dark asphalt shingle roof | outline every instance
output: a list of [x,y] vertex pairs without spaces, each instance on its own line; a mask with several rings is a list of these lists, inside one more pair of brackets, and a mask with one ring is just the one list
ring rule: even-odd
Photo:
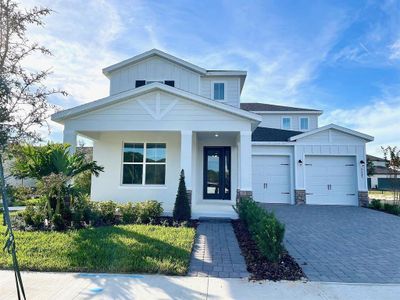
[[286,142],[288,141],[290,137],[303,133],[298,131],[284,130],[272,128],[262,127],[258,127],[253,131],[252,136],[252,141],[256,142],[257,141],[281,141]]
[[277,105],[261,103],[241,103],[239,108],[249,111],[305,111],[316,112],[320,110],[302,108]]

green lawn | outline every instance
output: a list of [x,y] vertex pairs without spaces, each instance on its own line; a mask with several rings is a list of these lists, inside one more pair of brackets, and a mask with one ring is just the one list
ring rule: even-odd
[[[22,270],[51,271],[100,272],[123,273],[158,273],[180,275],[187,273],[192,245],[194,240],[195,232],[194,228],[179,228],[144,225],[123,225],[119,226],[102,227],[63,232],[15,232],[18,260]],[[0,268],[7,269],[11,268],[11,256],[0,250]],[[4,245],[5,240],[3,235],[5,228],[1,224],[0,229],[0,247]]]

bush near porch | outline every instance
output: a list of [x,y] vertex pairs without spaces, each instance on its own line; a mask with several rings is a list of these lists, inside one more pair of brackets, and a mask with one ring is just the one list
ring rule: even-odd
[[248,271],[251,273],[250,279],[255,280],[298,280],[304,278],[305,276],[301,268],[285,249],[283,245],[284,232],[285,230],[284,225],[279,222],[273,213],[268,212],[262,208],[251,198],[241,198],[236,208],[240,219],[232,222],[239,245],[246,262]]
[[250,198],[242,198],[237,205],[237,209],[240,219],[244,222],[262,254],[271,262],[277,262],[280,258],[284,249],[283,244],[283,240],[285,229],[284,225],[279,222],[273,214],[267,212],[256,204],[257,203]]
[[[158,273],[176,275],[186,274],[188,268],[192,246],[195,235],[195,229],[184,227],[169,227],[149,225],[119,225],[67,231],[63,232],[47,231],[18,231],[14,232],[17,245],[17,253],[20,266],[22,270],[48,271],[97,272],[132,273]],[[12,269],[11,256],[2,251],[0,255],[0,268],[7,269]],[[6,242],[2,234],[0,240],[1,246]],[[0,232],[5,232],[6,228],[1,225]]]

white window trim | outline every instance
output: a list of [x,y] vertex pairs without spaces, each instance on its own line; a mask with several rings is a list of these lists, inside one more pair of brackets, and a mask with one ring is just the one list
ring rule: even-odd
[[[227,89],[227,82],[222,80],[215,80],[211,81],[211,99],[218,102],[225,102],[227,101],[226,97]],[[224,98],[222,99],[214,99],[214,84],[216,83],[220,83],[224,84]]]
[[[135,142],[127,141],[123,141],[122,144],[121,156],[120,181],[120,187],[149,187],[153,188],[166,187],[167,171],[167,150],[168,146],[166,142],[161,142],[145,141],[147,142],[139,141],[133,141]],[[165,164],[165,177],[164,184],[145,184],[146,172],[146,164],[160,164],[158,165]],[[130,164],[135,165],[135,164],[143,166],[142,175],[142,184],[123,184],[123,168],[125,164]],[[147,154],[147,144],[165,144],[166,146],[165,150],[166,154],[165,162],[157,163],[152,163],[146,162]],[[124,145],[129,143],[136,144],[143,144],[143,162],[124,162]]]
[[[281,129],[286,130],[292,130],[293,126],[292,117],[288,116],[282,116],[281,119]],[[290,127],[288,128],[284,128],[283,120],[286,119],[287,117],[290,121]]]
[[[302,131],[306,131],[310,130],[310,118],[308,117],[299,117],[299,130]],[[301,128],[301,120],[303,119],[307,119],[307,122],[308,128],[304,129]]]

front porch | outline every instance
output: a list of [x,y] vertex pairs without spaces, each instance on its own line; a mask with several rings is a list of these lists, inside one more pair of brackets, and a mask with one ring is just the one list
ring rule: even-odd
[[[140,201],[153,199],[162,202],[166,216],[172,214],[178,185],[179,172],[182,168],[185,172],[186,186],[191,199],[192,215],[194,219],[206,217],[238,218],[232,207],[236,202],[237,196],[251,193],[251,131],[107,131],[74,131],[64,131],[64,142],[71,144],[71,151],[75,150],[77,134],[93,140],[93,159],[105,167],[105,172],[98,177],[92,177],[92,200],[113,200],[121,202],[134,201]],[[162,171],[158,172],[166,179],[162,182],[148,184],[150,162],[148,158],[150,145],[165,145]],[[139,182],[125,183],[124,166],[140,165],[144,172]],[[138,162],[125,162],[126,152],[137,151],[145,157]],[[126,145],[135,145],[140,150],[133,150]]]

